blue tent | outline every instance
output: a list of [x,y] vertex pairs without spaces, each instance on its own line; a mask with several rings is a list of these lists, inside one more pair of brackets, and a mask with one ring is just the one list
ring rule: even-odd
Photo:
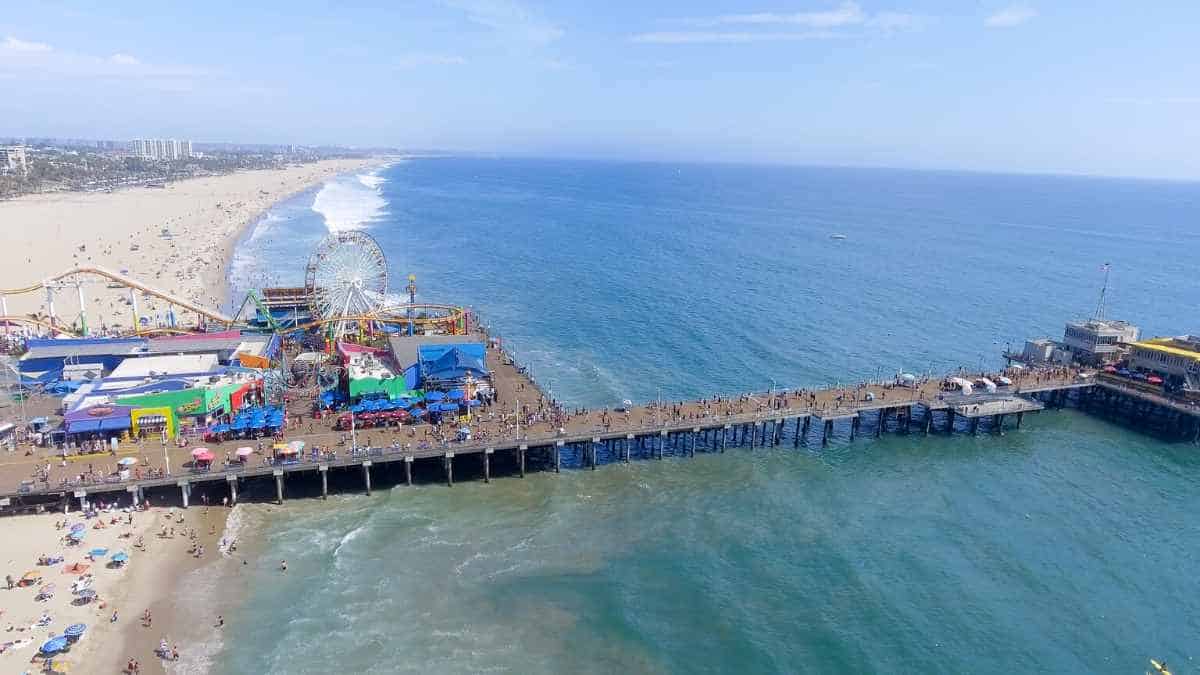
[[421,361],[422,377],[440,380],[448,380],[464,378],[468,374],[478,377],[486,376],[489,372],[482,357],[469,354],[457,345],[434,360],[430,361]]

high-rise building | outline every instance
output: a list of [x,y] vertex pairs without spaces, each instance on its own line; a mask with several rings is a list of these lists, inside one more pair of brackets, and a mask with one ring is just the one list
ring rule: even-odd
[[22,146],[13,146],[9,147],[0,147],[0,170],[6,173],[19,173],[24,176],[28,175],[27,155],[26,148]]
[[175,160],[192,157],[192,141],[174,139],[135,139],[131,144],[131,151],[136,155],[145,159],[158,160]]

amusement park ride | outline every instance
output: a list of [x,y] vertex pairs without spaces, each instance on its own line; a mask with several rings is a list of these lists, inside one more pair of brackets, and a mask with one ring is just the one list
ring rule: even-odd
[[[233,316],[202,306],[125,275],[99,266],[75,267],[40,282],[22,288],[0,289],[0,324],[34,326],[49,333],[71,336],[87,336],[89,332],[84,285],[98,278],[107,281],[110,287],[127,288],[134,318],[131,334],[180,333],[218,329],[242,328],[282,334],[319,331],[329,344],[342,339],[355,341],[375,332],[402,332],[408,334],[452,334],[466,332],[466,314],[462,307],[416,302],[415,275],[408,276],[408,302],[394,302],[387,297],[388,274],[386,257],[377,242],[366,232],[351,230],[328,234],[310,255],[305,270],[305,285],[301,288],[265,288],[258,292],[250,290]],[[143,327],[136,299],[139,292],[167,303],[172,318],[178,310],[196,315],[196,326]],[[7,296],[46,292],[48,315],[9,315]],[[76,287],[80,304],[78,322],[65,323],[56,313],[55,293]],[[251,304],[256,310],[252,315],[246,311]]]

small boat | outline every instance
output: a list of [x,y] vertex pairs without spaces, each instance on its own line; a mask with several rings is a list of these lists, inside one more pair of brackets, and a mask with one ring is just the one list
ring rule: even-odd
[[1171,675],[1171,672],[1167,668],[1166,664],[1155,659],[1150,659],[1151,664],[1155,670],[1155,672],[1161,675]]
[[836,240],[843,240],[847,239],[847,235],[839,233],[830,234],[830,238]]

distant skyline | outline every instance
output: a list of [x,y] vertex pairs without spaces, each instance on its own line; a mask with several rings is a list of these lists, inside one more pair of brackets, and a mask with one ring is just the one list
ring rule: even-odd
[[313,0],[255,3],[216,1],[197,4],[131,1],[109,9],[82,2],[9,3],[0,20],[0,136],[110,138],[167,137],[221,142],[414,147],[463,152],[618,159],[822,164],[1200,179],[1200,69],[1194,27],[1200,24],[1200,3],[1166,2],[1145,6],[1116,0],[1035,2],[696,0],[651,3],[507,0],[354,3],[338,8]]

